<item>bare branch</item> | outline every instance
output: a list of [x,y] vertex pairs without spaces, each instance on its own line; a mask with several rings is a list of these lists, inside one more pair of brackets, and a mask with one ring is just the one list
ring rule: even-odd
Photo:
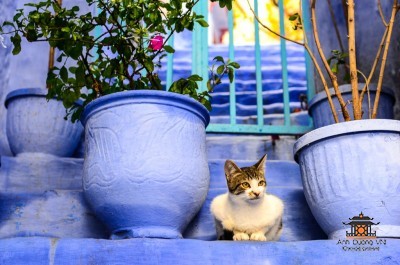
[[258,16],[256,14],[253,8],[252,8],[250,3],[249,0],[247,0],[249,7],[258,23],[263,27],[269,31],[271,33],[281,38],[291,42],[299,45],[304,46],[304,43],[299,42],[295,40],[291,39],[276,32],[270,28],[266,25],[262,23]]
[[354,0],[348,0],[348,7],[347,5],[348,13],[348,21],[347,21],[349,29],[348,40],[349,63],[350,67],[350,77],[352,94],[353,104],[353,111],[354,119],[357,120],[361,119],[362,115],[361,114],[361,106],[359,100],[358,81],[356,56],[355,33],[355,19]]
[[338,123],[339,121],[334,104],[333,103],[332,97],[329,90],[328,85],[323,74],[321,69],[316,59],[309,46],[307,45],[304,46],[310,56],[311,59],[321,79],[325,93],[326,93],[329,105],[334,119],[335,123]]
[[[378,51],[373,64],[369,75],[367,81],[366,79],[366,83],[370,83],[374,73],[377,65],[381,56],[381,53],[385,44],[386,38],[388,32],[388,28],[386,28],[384,33],[382,37],[381,43],[380,43]],[[362,90],[360,96],[360,104],[362,104],[363,98],[367,88],[367,86],[365,85]]]
[[388,24],[385,19],[382,9],[381,2],[382,1],[378,0],[378,4],[377,2],[379,12],[382,22],[385,26],[386,28],[388,25]]
[[386,64],[386,60],[390,43],[393,27],[395,17],[397,13],[398,7],[398,1],[394,0],[391,16],[388,26],[388,31],[387,33],[385,46],[382,58],[380,69],[379,77],[378,81],[376,94],[374,104],[372,115],[372,118],[376,118],[377,114],[377,109],[379,104],[380,94],[382,86],[383,78]]
[[332,20],[335,30],[336,35],[340,46],[341,51],[343,52],[344,50],[343,42],[342,41],[338,27],[337,20],[336,22],[336,17],[333,10],[331,2],[331,0],[329,0],[327,1],[329,9],[329,10]]
[[333,73],[327,60],[323,52],[319,38],[318,29],[317,29],[315,6],[316,1],[312,0],[311,3],[311,10],[312,24],[315,43],[322,62],[328,75],[331,80],[333,87],[341,108],[344,120],[349,122],[350,118],[346,105],[339,89],[338,81],[337,80],[337,76]]

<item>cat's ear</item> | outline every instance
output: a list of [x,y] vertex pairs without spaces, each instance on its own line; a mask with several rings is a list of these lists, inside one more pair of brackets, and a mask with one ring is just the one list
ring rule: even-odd
[[225,174],[226,177],[228,181],[230,181],[232,176],[237,173],[240,173],[241,171],[239,167],[231,160],[226,160],[224,168]]
[[265,170],[265,165],[267,157],[267,154],[266,154],[253,166],[256,167],[257,170],[264,172]]

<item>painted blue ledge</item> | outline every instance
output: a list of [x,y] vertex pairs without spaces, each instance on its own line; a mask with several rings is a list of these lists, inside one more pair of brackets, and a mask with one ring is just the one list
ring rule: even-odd
[[348,251],[343,250],[344,245],[332,240],[323,240],[292,242],[242,242],[222,241],[214,242],[186,239],[177,240],[155,239],[100,240],[92,239],[60,239],[35,237],[37,238],[14,238],[0,240],[0,264],[111,264],[133,264],[137,265],[144,264],[197,264],[201,265],[212,264],[338,264],[400,264],[400,240],[386,240],[386,245],[373,245],[380,248],[374,251],[368,250],[362,251],[363,247],[367,248],[369,246],[359,246],[361,251]]

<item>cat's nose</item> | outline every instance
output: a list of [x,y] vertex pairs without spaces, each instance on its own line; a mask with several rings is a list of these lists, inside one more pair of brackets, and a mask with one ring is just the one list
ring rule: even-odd
[[257,198],[260,194],[260,192],[253,192],[253,193]]

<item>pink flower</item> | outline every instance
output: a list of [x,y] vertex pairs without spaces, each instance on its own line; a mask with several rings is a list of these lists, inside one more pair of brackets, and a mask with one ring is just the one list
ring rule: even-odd
[[151,40],[150,38],[149,48],[156,51],[159,50],[161,50],[163,46],[163,41],[164,41],[162,36],[160,35],[156,35],[158,36],[154,36]]

